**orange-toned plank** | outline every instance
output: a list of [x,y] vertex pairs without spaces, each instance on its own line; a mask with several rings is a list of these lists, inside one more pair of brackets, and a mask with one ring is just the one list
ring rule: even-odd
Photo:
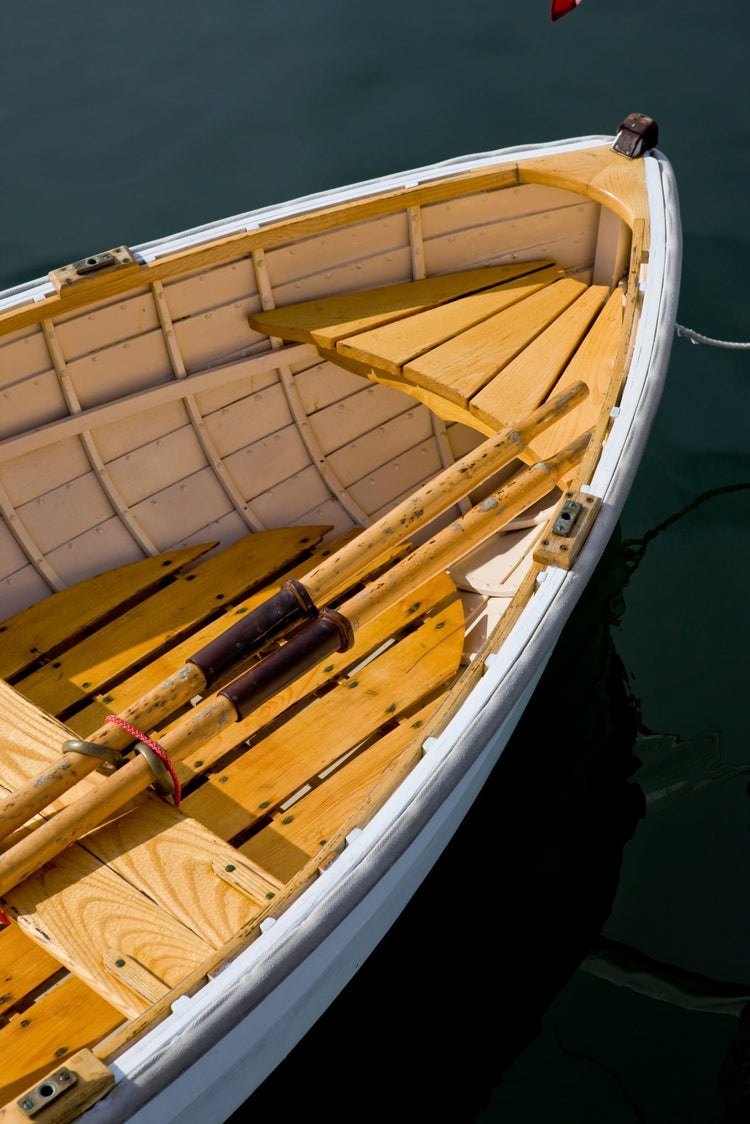
[[226,753],[250,738],[287,709],[295,705],[325,684],[330,684],[348,668],[354,666],[393,636],[455,594],[455,585],[445,573],[407,593],[396,606],[357,632],[354,647],[349,651],[332,655],[328,661],[316,667],[259,707],[245,719],[222,730],[199,750],[191,752],[177,765],[180,778],[184,785],[194,776],[207,770]]
[[248,322],[254,330],[290,340],[313,343],[322,348],[331,349],[342,339],[443,304],[458,297],[493,286],[548,263],[539,262],[507,265],[465,271],[367,290],[325,297],[251,315]]
[[543,460],[557,452],[595,424],[602,407],[602,403],[611,378],[620,338],[623,314],[621,290],[617,289],[612,293],[580,347],[554,387],[555,394],[580,379],[589,386],[590,394],[581,404],[535,439],[529,449],[529,454],[537,460]]
[[292,563],[316,544],[328,527],[294,527],[255,533],[246,536],[197,566],[189,573],[108,624],[102,631],[83,640],[51,663],[28,676],[18,685],[23,694],[51,714],[58,714],[125,674],[140,663],[163,652],[167,646],[192,632],[222,605],[229,604]]
[[6,679],[21,672],[30,663],[75,641],[77,637],[114,613],[119,607],[144,598],[161,585],[167,577],[188,565],[217,544],[209,543],[165,553],[153,558],[146,558],[99,575],[57,593],[7,619],[0,626],[0,677]]
[[320,849],[361,803],[387,769],[393,769],[392,779],[394,787],[421,757],[421,739],[418,732],[442,700],[442,695],[406,719],[395,729],[349,761],[289,808],[275,814],[271,823],[239,848],[241,852],[286,883]]
[[519,303],[486,320],[408,364],[404,369],[405,379],[440,393],[462,406],[526,347],[586,290],[584,284],[569,278],[564,278],[529,296]]
[[520,183],[541,183],[578,192],[610,208],[632,227],[638,218],[648,220],[648,199],[645,181],[645,159],[631,160],[612,151],[611,146],[605,143],[591,148],[543,157],[534,157],[519,163],[518,174]]
[[0,1013],[15,1005],[31,991],[37,988],[61,969],[62,965],[43,949],[28,938],[14,923],[0,931]]
[[513,305],[564,275],[558,266],[553,265],[491,289],[455,300],[447,304],[340,341],[335,350],[345,359],[357,362],[394,376],[401,375],[403,367],[420,356],[484,320]]
[[0,1105],[17,1096],[58,1066],[64,1064],[64,1059],[83,1047],[93,1045],[123,1021],[121,1014],[77,979],[69,976],[40,998],[30,1007],[0,1030]]
[[31,939],[38,941],[77,976],[123,1014],[132,1017],[149,1005],[148,1001],[134,992],[109,973],[104,966],[104,954],[112,948],[134,959],[161,982],[165,992],[206,959],[212,946],[173,918],[114,871],[103,865],[80,845],[74,845],[5,895],[6,908]]
[[365,667],[343,680],[338,686],[246,752],[243,756],[215,775],[184,802],[186,811],[226,838],[236,835],[325,769],[372,733],[445,683],[457,670],[463,646],[464,631],[463,610],[458,599]]
[[243,616],[277,592],[282,581],[300,579],[339,546],[354,536],[355,531],[351,531],[332,543],[321,544],[302,563],[284,572],[271,584],[251,596],[240,601],[223,615],[206,625],[187,639],[171,646],[169,651],[149,662],[146,666],[107,690],[106,700],[99,698],[67,720],[67,725],[82,737],[86,737],[99,728],[109,714],[121,714],[123,710],[161,683],[200,649],[233,625]]
[[557,380],[604,304],[609,291],[606,286],[593,286],[588,288],[544,331],[526,347],[471,399],[470,410],[483,421],[498,428],[524,417],[544,401],[552,391]]

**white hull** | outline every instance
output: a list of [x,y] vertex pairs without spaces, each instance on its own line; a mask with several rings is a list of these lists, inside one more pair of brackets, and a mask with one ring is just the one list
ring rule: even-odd
[[[177,999],[170,1016],[111,1062],[116,1087],[85,1115],[93,1123],[132,1121],[136,1124],[220,1124],[260,1085],[329,1006],[402,911],[452,837],[504,749],[542,673],[564,625],[598,561],[618,519],[643,451],[664,382],[673,332],[681,251],[677,199],[670,166],[657,152],[646,160],[652,230],[648,280],[626,392],[589,490],[603,500],[601,512],[573,570],[550,569],[475,688],[439,736],[425,745],[425,755],[371,821],[350,835],[345,851],[275,922],[263,924],[263,934],[192,997]],[[545,147],[501,150],[265,210],[139,248],[147,262],[164,253],[305,210],[356,198],[412,180],[420,182],[502,161],[586,147],[600,139],[585,138]],[[6,308],[35,291],[44,296],[45,281],[6,294]]]

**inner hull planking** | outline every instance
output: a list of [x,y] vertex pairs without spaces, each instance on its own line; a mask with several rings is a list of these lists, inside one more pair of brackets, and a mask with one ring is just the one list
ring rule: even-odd
[[[671,167],[657,150],[634,162],[611,151],[611,138],[591,137],[468,157],[247,214],[148,245],[92,258],[1,295],[0,593],[7,758],[0,767],[1,794],[15,793],[58,760],[62,739],[94,737],[108,713],[126,714],[205,644],[291,578],[351,619],[354,648],[330,656],[209,740],[180,751],[181,812],[152,794],[3,893],[12,924],[0,933],[0,965],[14,965],[0,1018],[1,1103],[16,1098],[63,1063],[80,1078],[56,1103],[71,1119],[89,1103],[91,1121],[222,1121],[264,1080],[329,1005],[395,920],[446,846],[503,750],[620,515],[659,401],[673,335],[681,252],[677,197]],[[581,380],[589,391],[473,486],[415,522],[407,504],[422,508],[447,469]],[[258,657],[248,658],[192,694],[192,678],[168,713],[141,711],[144,728],[171,746],[176,726]],[[92,772],[43,811],[47,821],[86,792],[96,804],[108,780]],[[553,527],[566,498],[580,505],[579,532],[560,536]],[[469,539],[469,528],[499,507],[508,517]],[[584,434],[589,443],[564,463],[553,459]],[[346,571],[342,560],[351,543],[359,544],[358,563]],[[529,473],[547,477],[539,493],[526,489]]]

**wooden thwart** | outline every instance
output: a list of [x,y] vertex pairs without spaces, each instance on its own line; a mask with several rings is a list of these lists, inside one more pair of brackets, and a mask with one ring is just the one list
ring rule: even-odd
[[323,349],[332,349],[343,339],[445,304],[466,294],[490,288],[550,263],[541,261],[466,271],[362,291],[332,296],[305,302],[283,308],[251,315],[249,321],[251,327],[261,333],[305,343],[312,343]]

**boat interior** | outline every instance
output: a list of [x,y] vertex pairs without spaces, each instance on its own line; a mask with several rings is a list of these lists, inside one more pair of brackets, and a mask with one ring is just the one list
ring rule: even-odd
[[[647,257],[648,226],[643,167],[599,145],[400,186],[187,244],[133,254],[123,248],[51,272],[49,294],[0,312],[0,669],[3,704],[0,796],[10,795],[58,760],[65,739],[87,739],[175,672],[190,656],[290,580],[298,580],[494,433],[519,423],[553,395],[583,379],[589,394],[505,466],[404,542],[384,552],[330,597],[334,608],[501,487],[590,431],[589,447],[550,488],[474,550],[428,580],[411,582],[392,606],[357,631],[351,649],[336,653],[179,760],[180,804],[152,790],[7,892],[0,902],[9,922],[0,932],[0,1104],[13,1101],[55,1068],[85,1054],[110,1062],[264,930],[325,869],[396,788],[470,691],[532,597],[544,567],[572,564],[552,527],[566,497],[584,498],[625,381]],[[108,777],[94,771],[3,843],[3,851]],[[199,694],[146,731],[157,740],[205,700]],[[227,671],[212,692],[258,659],[257,655]]]

